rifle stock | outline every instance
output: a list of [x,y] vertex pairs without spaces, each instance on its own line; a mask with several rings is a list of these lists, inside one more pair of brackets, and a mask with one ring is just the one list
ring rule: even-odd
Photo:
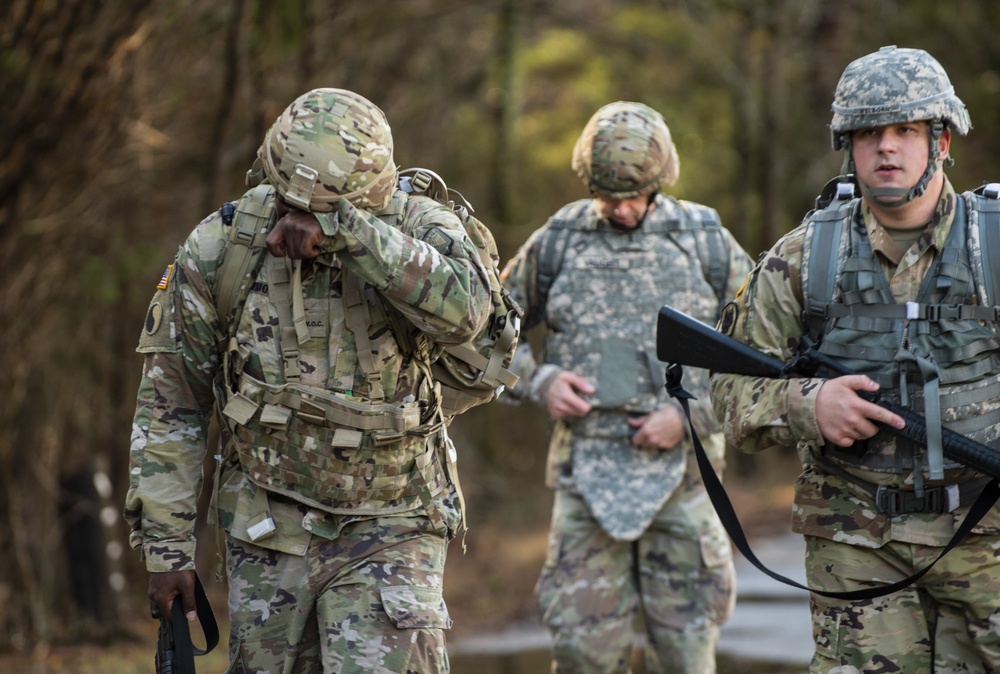
[[[788,363],[762,353],[665,304],[659,312],[657,328],[657,359],[673,365],[697,367],[720,373],[772,378],[786,378],[794,376],[813,376],[818,368],[824,368],[838,375],[852,374],[851,370],[815,351]],[[947,457],[996,479],[1000,479],[1000,453],[995,449],[946,428],[942,428],[943,453]],[[903,430],[880,424],[883,429],[922,445],[927,443],[926,419],[919,414],[895,404],[869,397],[871,401],[903,418],[906,422]]]
[[783,377],[785,363],[725,335],[684,313],[664,304],[659,313],[657,332],[657,357],[661,361],[733,374],[774,378]]

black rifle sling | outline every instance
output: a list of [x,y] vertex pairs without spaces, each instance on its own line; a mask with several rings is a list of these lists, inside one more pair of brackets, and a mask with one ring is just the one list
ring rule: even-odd
[[219,641],[219,629],[209,600],[200,580],[196,573],[194,591],[197,616],[206,640],[206,645],[204,649],[197,648],[193,643],[188,622],[184,613],[180,596],[176,597],[173,603],[170,618],[174,639],[174,658],[171,674],[195,674],[194,656],[207,654],[217,646]]
[[670,395],[679,401],[686,415],[690,429],[700,473],[710,499],[735,546],[756,568],[779,582],[826,597],[850,600],[872,599],[885,596],[907,587],[922,577],[966,536],[992,508],[1000,496],[1000,482],[993,480],[989,481],[970,508],[967,514],[949,542],[932,562],[911,576],[888,585],[846,592],[821,591],[799,583],[767,568],[756,556],[751,549],[733,506],[702,445],[691,420],[688,400],[694,397],[682,387],[682,367],[672,363],[667,369],[667,389]]

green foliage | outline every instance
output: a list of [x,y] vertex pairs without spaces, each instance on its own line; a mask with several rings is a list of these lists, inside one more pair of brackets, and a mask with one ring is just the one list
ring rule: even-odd
[[[976,127],[951,145],[958,164],[948,172],[960,190],[1000,177],[996,162],[1000,141],[1000,16],[990,0],[846,2],[819,0],[554,0],[406,0],[352,2],[171,0],[126,2],[9,0],[0,11],[0,93],[8,104],[0,126],[0,313],[6,318],[0,339],[6,367],[0,369],[0,494],[0,651],[16,638],[27,644],[69,633],[63,598],[70,595],[60,532],[33,538],[25,532],[53,532],[61,473],[98,463],[109,467],[118,508],[126,485],[128,439],[139,360],[133,349],[153,286],[181,240],[208,211],[237,196],[264,131],[290,99],[314,86],[354,88],[383,107],[393,127],[399,164],[431,167],[471,200],[480,218],[494,228],[501,254],[508,257],[560,205],[587,195],[570,168],[571,150],[585,122],[598,107],[618,99],[643,101],[664,113],[681,157],[681,177],[673,193],[714,206],[753,256],[797,223],[822,185],[840,169],[841,157],[830,149],[828,127],[833,88],[847,62],[885,43],[926,48],[943,62]],[[496,522],[510,512],[526,523],[541,485],[548,424],[542,413],[489,406],[461,428],[476,454],[463,475],[474,506]],[[126,600],[140,600],[144,574],[131,556],[123,567],[133,586]],[[538,519],[548,519],[542,495]],[[123,544],[123,524],[111,534]]]

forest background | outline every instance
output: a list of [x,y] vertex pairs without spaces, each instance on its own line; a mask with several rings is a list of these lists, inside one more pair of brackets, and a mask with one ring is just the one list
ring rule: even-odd
[[[827,130],[833,89],[846,63],[885,44],[924,48],[940,59],[973,116],[972,137],[953,141],[951,179],[962,190],[1000,178],[1000,18],[993,0],[417,0],[9,0],[0,4],[0,450],[0,652],[36,653],[54,644],[121,640],[148,616],[144,572],[127,543],[127,530],[120,514],[127,481],[129,434],[141,361],[134,349],[148,301],[175,249],[200,219],[243,192],[243,179],[266,128],[294,97],[315,86],[354,89],[382,107],[393,127],[398,165],[430,167],[466,196],[494,231],[504,260],[559,206],[587,194],[569,167],[570,150],[585,122],[599,106],[615,100],[643,101],[665,114],[682,161],[675,195],[711,205],[754,258],[800,221],[827,180],[842,170]],[[491,404],[455,422],[471,525],[466,556],[454,545],[445,590],[458,627],[532,618],[531,587],[542,562],[551,496],[542,483],[549,422],[539,410]],[[729,484],[786,481],[788,457],[730,457]],[[199,569],[206,580],[214,576],[215,536],[202,528]]]

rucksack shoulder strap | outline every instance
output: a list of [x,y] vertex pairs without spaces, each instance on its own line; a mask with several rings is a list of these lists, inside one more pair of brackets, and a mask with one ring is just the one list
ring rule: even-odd
[[966,204],[969,209],[978,212],[978,227],[976,232],[969,231],[971,244],[973,234],[978,236],[978,255],[974,254],[970,256],[977,284],[981,284],[986,293],[985,302],[986,306],[996,307],[1000,288],[1000,183],[986,183],[966,196]]
[[584,221],[584,217],[591,205],[591,200],[583,199],[568,204],[559,209],[546,224],[546,229],[538,244],[537,273],[537,296],[541,307],[545,307],[551,285],[559,273],[565,258],[565,251],[572,232],[590,228],[590,224]]
[[720,312],[726,301],[726,292],[729,274],[730,258],[718,213],[714,208],[688,201],[674,200],[687,221],[683,226],[700,228],[704,233],[704,245],[700,245],[701,237],[696,237],[697,254],[706,280],[713,289],[717,298]]
[[859,206],[859,200],[854,199],[849,201],[834,201],[822,209],[812,211],[807,217],[802,254],[803,320],[809,338],[815,344],[821,339],[827,319],[827,308],[832,301],[835,287],[844,261],[840,253],[841,240]]
[[215,304],[223,335],[231,336],[263,259],[266,237],[275,216],[274,187],[268,184],[261,184],[245,193],[234,210],[226,249],[216,274],[214,287]]

